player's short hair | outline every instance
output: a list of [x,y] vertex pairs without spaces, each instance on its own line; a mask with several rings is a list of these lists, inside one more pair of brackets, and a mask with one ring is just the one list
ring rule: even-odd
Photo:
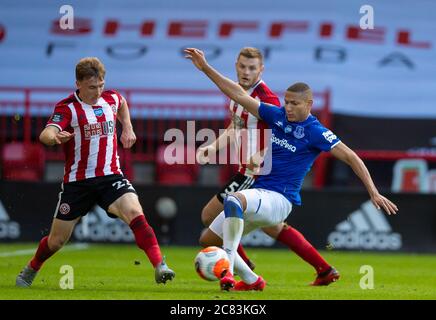
[[305,83],[301,82],[297,82],[287,88],[287,91],[298,93],[302,94],[306,100],[311,100],[312,98],[312,92],[310,86]]
[[98,78],[99,80],[103,80],[105,76],[105,68],[102,62],[96,57],[87,57],[83,58],[77,63],[75,72],[76,74],[76,80],[79,81],[85,80],[94,77]]
[[238,60],[240,56],[243,56],[247,58],[257,58],[259,59],[261,64],[263,64],[263,55],[259,49],[252,47],[246,47],[242,48],[237,58]]

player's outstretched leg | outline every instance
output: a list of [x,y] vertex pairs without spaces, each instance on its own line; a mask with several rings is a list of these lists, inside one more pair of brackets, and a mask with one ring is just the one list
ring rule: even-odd
[[30,267],[29,265],[26,265],[19,274],[16,278],[16,285],[17,287],[26,288],[30,287],[38,272]]
[[326,286],[333,282],[335,282],[340,278],[340,274],[339,273],[334,267],[330,267],[330,269],[322,273],[319,273],[316,278],[311,284],[313,286]]
[[155,279],[156,283],[164,283],[164,284],[169,280],[171,281],[175,276],[175,272],[168,267],[165,262],[165,257],[163,257],[162,262],[161,262],[156,266],[155,271]]
[[166,283],[166,281],[171,280],[175,277],[175,272],[168,267],[165,261],[162,257],[159,245],[153,229],[147,222],[144,215],[142,214],[132,220],[129,225],[134,234],[136,243],[146,254],[155,269],[155,279],[157,283]]
[[[223,205],[224,200],[221,194],[219,199],[216,194],[206,205],[202,210],[201,216],[202,222],[205,227],[209,227],[212,222],[218,215],[218,214],[222,212],[224,208]],[[248,265],[253,271],[256,265],[250,260],[241,244],[238,245],[237,252],[241,257]]]
[[[277,236],[275,236],[277,240],[286,245],[299,256],[308,263],[313,266],[317,273],[319,279],[324,279],[327,274],[333,269],[327,262],[304,236],[297,230],[288,225],[284,224],[283,228]],[[326,281],[314,281],[313,283],[323,283]],[[329,282],[330,283],[337,280],[339,277],[338,275],[336,279]],[[264,229],[265,232],[269,230]],[[319,284],[312,284],[317,285]]]
[[45,261],[51,257],[54,253],[60,249],[60,247],[55,250],[50,249],[48,245],[48,235],[47,237],[42,238],[40,242],[37,250],[34,256],[30,262],[25,266],[16,278],[16,286],[18,287],[27,288],[31,286],[38,272],[42,266]]
[[266,282],[260,275],[255,282],[251,284],[249,284],[243,281],[242,280],[237,282],[234,287],[234,290],[237,291],[252,291],[250,290],[259,291],[263,291],[266,285]]
[[265,280],[260,276],[259,276],[253,272],[242,258],[238,254],[235,258],[235,267],[234,265],[235,270],[240,276],[242,280],[235,283],[233,289],[236,291],[249,291],[254,290],[261,291],[265,288],[266,284]]

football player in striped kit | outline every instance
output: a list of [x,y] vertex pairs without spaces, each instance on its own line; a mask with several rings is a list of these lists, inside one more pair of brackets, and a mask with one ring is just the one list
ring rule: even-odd
[[40,141],[48,146],[62,144],[65,156],[65,173],[57,206],[49,235],[42,239],[34,256],[16,278],[16,285],[20,287],[29,287],[45,261],[61,248],[69,239],[77,222],[97,204],[103,208],[113,218],[119,218],[129,225],[134,235],[138,247],[144,250],[155,270],[155,279],[157,283],[163,283],[174,278],[175,272],[168,268],[162,255],[153,229],[146,220],[135,189],[122,173],[117,152],[116,120],[120,121],[122,128],[120,140],[124,148],[130,148],[136,141],[126,100],[115,90],[104,90],[105,67],[97,57],[82,58],[76,66],[76,82],[77,90],[69,96],[56,104],[54,111],[40,137]]

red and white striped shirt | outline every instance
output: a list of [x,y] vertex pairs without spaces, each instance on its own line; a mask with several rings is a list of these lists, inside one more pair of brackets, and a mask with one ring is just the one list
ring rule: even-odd
[[[235,142],[238,149],[239,167],[239,173],[252,175],[247,168],[248,161],[252,156],[266,147],[266,144],[264,130],[269,128],[267,124],[264,121],[260,120],[248,112],[241,106],[231,100],[229,107],[232,114],[232,121],[236,132]],[[262,102],[271,104],[280,107],[280,101],[276,94],[272,92],[262,80],[260,80],[248,90],[250,96]]]
[[114,174],[121,174],[119,159],[117,151],[116,116],[122,100],[121,95],[115,91],[108,90],[103,92],[101,96],[95,105],[88,105],[79,98],[76,92],[56,104],[53,114],[48,121],[47,126],[55,126],[62,131],[74,132],[75,136],[63,145],[65,157],[64,183],[72,182],[100,176],[104,176]]

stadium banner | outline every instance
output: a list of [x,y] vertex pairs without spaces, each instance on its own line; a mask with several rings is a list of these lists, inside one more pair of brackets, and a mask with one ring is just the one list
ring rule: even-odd
[[[365,192],[317,191],[304,191],[302,195],[303,203],[301,207],[295,206],[286,222],[301,231],[312,244],[319,249],[336,250],[382,251],[397,252],[436,252],[436,199],[435,195],[415,194],[391,194],[387,195],[400,207],[399,213],[393,217],[382,214],[373,206]],[[218,190],[211,187],[173,187],[135,186],[146,216],[156,233],[161,244],[198,246],[198,239],[203,228],[200,217],[201,210],[206,203]],[[60,184],[52,183],[27,183],[0,181],[0,242],[12,242],[39,241],[41,237],[48,234],[60,190]],[[129,227],[118,219],[109,218],[101,208],[96,207],[77,224],[72,236],[73,242],[94,242],[133,243],[134,239]],[[243,243],[248,246],[273,247],[284,247],[260,231],[255,231],[243,237]]]
[[[292,82],[303,81],[309,83],[316,92],[329,88],[331,92],[331,106],[334,113],[360,116],[394,118],[435,118],[436,82],[435,45],[436,23],[433,14],[436,10],[436,2],[432,1],[394,0],[376,1],[311,0],[301,1],[276,0],[268,3],[266,11],[264,0],[245,0],[217,2],[198,0],[170,1],[114,0],[74,1],[61,11],[61,3],[49,0],[29,1],[2,0],[0,14],[0,86],[38,87],[42,86],[65,87],[74,86],[74,66],[84,56],[99,56],[107,67],[106,86],[112,88],[132,87],[143,88],[215,89],[213,85],[184,58],[183,48],[194,46],[204,50],[210,62],[227,76],[235,77],[234,64],[239,50],[246,46],[256,46],[265,53],[265,66],[264,79],[274,91],[283,92]],[[374,23],[370,27],[363,22],[369,19]],[[368,5],[371,9],[373,20],[368,17]]]

